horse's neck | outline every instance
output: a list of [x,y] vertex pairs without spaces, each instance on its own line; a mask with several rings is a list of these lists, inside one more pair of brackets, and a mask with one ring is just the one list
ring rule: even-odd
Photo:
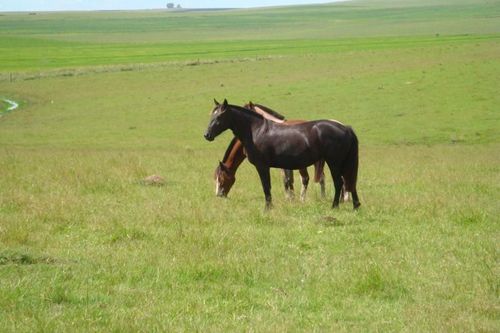
[[239,166],[243,161],[245,158],[244,148],[241,142],[242,141],[237,140],[232,147],[231,150],[227,156],[227,157],[223,162],[226,167],[234,174]]
[[248,113],[238,109],[234,109],[232,112],[232,124],[231,129],[236,137],[242,142],[245,147],[247,143],[251,141],[254,135],[253,132],[261,128],[267,122],[262,118],[249,114]]

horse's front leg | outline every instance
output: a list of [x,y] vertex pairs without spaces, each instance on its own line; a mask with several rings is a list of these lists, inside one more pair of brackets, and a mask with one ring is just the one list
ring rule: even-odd
[[258,166],[260,167],[256,167],[260,178],[263,189],[265,196],[266,203],[265,208],[266,210],[272,208],[271,186],[270,177],[270,168],[268,167]]
[[300,169],[299,172],[301,176],[302,184],[302,186],[300,198],[302,202],[304,202],[309,182],[309,175],[306,167],[305,169]]

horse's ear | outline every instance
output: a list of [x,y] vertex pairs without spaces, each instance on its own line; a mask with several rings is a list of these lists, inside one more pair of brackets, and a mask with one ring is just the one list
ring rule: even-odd
[[214,98],[214,102],[216,106],[217,104],[217,106],[221,104]]
[[221,107],[220,108],[221,112],[227,111],[226,110],[228,106],[228,104],[227,99],[224,99],[224,102],[223,102]]
[[227,167],[220,161],[219,162],[219,166],[221,170],[226,171],[227,171]]
[[248,104],[251,109],[255,108],[254,107],[254,103],[251,101],[250,100]]

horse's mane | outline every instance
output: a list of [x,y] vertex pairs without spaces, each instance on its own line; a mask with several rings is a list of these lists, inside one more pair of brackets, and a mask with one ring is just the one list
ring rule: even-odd
[[228,146],[228,147],[224,155],[222,162],[225,163],[227,160],[234,146],[238,140],[238,138],[236,137],[234,137]]
[[285,120],[285,116],[284,116],[277,112],[273,110],[266,106],[259,104],[253,104],[258,107],[267,113],[279,119],[280,120]]
[[247,113],[245,114],[249,115],[253,117],[256,117],[260,119],[264,119],[264,117],[260,114],[256,112],[252,111],[240,106],[234,105],[229,105],[230,108],[235,109],[242,112]]

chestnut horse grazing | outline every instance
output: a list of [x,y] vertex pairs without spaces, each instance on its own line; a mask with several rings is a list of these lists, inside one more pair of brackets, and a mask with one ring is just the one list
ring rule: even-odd
[[[235,137],[230,143],[227,148],[222,161],[217,166],[214,174],[216,189],[215,191],[217,196],[226,197],[234,184],[236,179],[235,175],[238,168],[246,157],[242,143]],[[265,106],[250,102],[243,107],[260,114],[265,118],[278,123],[291,124],[302,122],[301,120],[285,120],[285,117],[273,110]],[[286,192],[289,197],[294,197],[293,186],[294,181],[293,176],[293,170],[283,170],[283,180]],[[321,193],[324,198],[325,194],[325,189],[323,167],[324,169],[324,161],[319,161],[314,164],[315,168],[315,182],[319,182],[321,186]],[[309,175],[306,167],[299,170],[302,182],[302,186],[300,198],[304,202],[309,180]]]
[[237,170],[241,163],[245,160],[246,156],[243,145],[235,136],[231,141],[226,150],[223,160],[218,162],[219,163],[215,170],[214,175],[216,187],[215,192],[217,196],[222,197],[227,197],[231,188],[234,184],[236,180],[235,174]]
[[227,129],[231,129],[233,133],[243,144],[249,160],[256,168],[260,177],[265,196],[266,208],[270,208],[272,204],[270,176],[270,168],[273,167],[292,170],[305,168],[320,160],[324,160],[328,165],[334,182],[335,192],[332,207],[338,207],[341,190],[345,180],[346,190],[352,193],[353,205],[354,209],[358,208],[360,204],[356,189],[358,166],[358,140],[352,128],[333,121],[325,120],[310,121],[292,125],[284,125],[267,120],[261,115],[238,106],[228,104],[227,99],[221,104],[214,100],[215,104],[207,130],[204,136],[209,141],[213,141],[216,137]]

